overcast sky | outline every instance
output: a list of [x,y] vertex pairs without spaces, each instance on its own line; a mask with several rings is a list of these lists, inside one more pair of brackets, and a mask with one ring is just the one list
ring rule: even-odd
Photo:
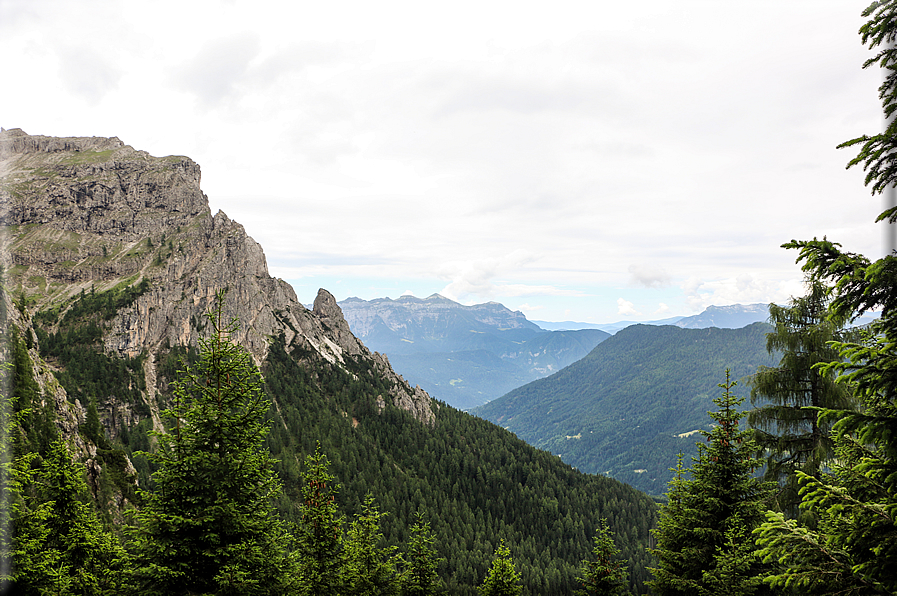
[[466,304],[495,300],[534,319],[606,322],[693,314],[712,304],[779,302],[802,293],[800,270],[782,242],[826,235],[852,251],[879,257],[881,232],[872,224],[882,202],[864,187],[862,169],[844,170],[854,150],[836,150],[837,143],[881,129],[877,69],[861,70],[868,53],[857,34],[867,0],[790,0],[731,2],[686,0],[493,2],[359,1],[107,1],[0,0],[0,126],[53,136],[114,136],[153,155],[187,154],[201,165],[210,205],[241,223],[265,249],[271,273],[290,282],[305,304],[324,286],[338,298],[441,294]]

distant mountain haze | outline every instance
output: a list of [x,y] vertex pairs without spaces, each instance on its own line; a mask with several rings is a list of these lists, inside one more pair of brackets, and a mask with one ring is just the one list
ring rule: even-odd
[[767,322],[769,315],[769,305],[763,303],[745,305],[709,306],[700,314],[682,318],[674,323],[676,327],[691,329],[699,329],[711,327],[735,329],[741,328],[756,322]]
[[387,355],[393,367],[413,385],[419,385],[432,395],[458,408],[466,409],[480,405],[530,381],[547,376],[580,359],[610,335],[602,330],[546,331],[530,321],[520,311],[513,311],[496,302],[465,306],[434,293],[425,300],[408,295],[395,299],[384,298],[367,301],[352,297],[339,303],[352,331],[371,349]]
[[589,323],[568,321],[560,322],[532,321],[544,329],[552,330],[600,329],[612,334],[629,326],[638,324],[647,325],[673,325],[684,328],[705,328],[709,327],[728,328],[740,328],[756,322],[766,322],[768,318],[768,304],[755,304],[743,305],[737,304],[725,306],[709,306],[700,314],[689,316],[677,316],[651,321],[621,321],[610,323]]

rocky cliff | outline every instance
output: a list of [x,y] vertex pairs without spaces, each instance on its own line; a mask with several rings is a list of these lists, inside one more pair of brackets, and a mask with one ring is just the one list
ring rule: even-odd
[[[435,421],[429,396],[397,375],[384,357],[367,349],[350,331],[334,298],[322,288],[311,311],[301,305],[289,284],[269,275],[262,247],[247,235],[243,227],[220,211],[214,216],[200,187],[200,167],[182,155],[157,158],[124,144],[118,138],[33,136],[15,129],[0,132],[0,242],[6,285],[17,306],[13,322],[19,330],[29,327],[33,316],[45,312],[50,333],[79,296],[130,287],[142,287],[134,300],[117,309],[103,328],[102,345],[106,355],[119,358],[142,358],[146,400],[158,425],[155,397],[158,356],[171,346],[195,346],[203,331],[203,314],[209,310],[218,291],[226,288],[225,315],[239,319],[239,329],[232,339],[249,350],[256,362],[263,363],[274,338],[283,335],[286,344],[308,357],[346,369],[346,359],[362,360],[379,373],[390,389],[382,400],[409,411],[427,425]],[[37,376],[45,395],[56,395],[63,411],[66,393],[52,377],[52,367],[38,357],[38,346],[32,344],[28,354],[45,377]],[[101,404],[107,416],[124,416],[131,425],[138,417],[121,404]],[[84,403],[69,407],[63,418],[84,417]],[[107,421],[107,427],[113,434],[118,426]],[[72,433],[71,423],[62,432]]]

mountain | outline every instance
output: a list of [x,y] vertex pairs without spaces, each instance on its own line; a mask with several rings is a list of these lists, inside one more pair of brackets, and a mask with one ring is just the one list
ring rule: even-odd
[[528,321],[521,312],[510,310],[496,302],[465,306],[437,294],[424,299],[406,295],[395,300],[384,298],[367,301],[352,297],[338,303],[355,334],[373,349],[389,354],[408,354],[426,352],[453,352],[489,348],[494,344],[504,345],[528,338],[543,331],[536,325]]
[[709,306],[700,314],[682,318],[674,323],[678,328],[697,329],[712,327],[737,329],[758,322],[766,322],[769,317],[769,304],[760,304],[717,306]]
[[477,415],[501,425],[529,443],[557,454],[566,462],[586,472],[607,474],[655,496],[664,493],[679,451],[693,456],[700,429],[707,430],[711,421],[706,413],[714,408],[712,400],[720,391],[716,384],[724,381],[726,368],[739,383],[741,397],[749,394],[744,379],[755,372],[759,365],[774,366],[779,358],[766,353],[766,335],[772,328],[761,322],[739,329],[684,329],[674,326],[633,325],[622,330],[593,349],[588,356],[549,377],[532,382],[472,411]]
[[421,386],[430,394],[458,408],[467,409],[484,403],[530,381],[546,376],[581,358],[610,335],[600,330],[584,330],[547,332],[525,318],[523,314],[494,302],[465,306],[434,293],[425,300],[407,295],[395,300],[385,298],[367,301],[352,297],[339,303],[352,330],[370,348],[387,355],[392,366],[413,384]]
[[532,322],[534,323],[544,330],[549,331],[577,330],[586,329],[600,329],[604,326],[602,324],[566,321],[555,322],[534,320]]
[[768,304],[757,304],[743,305],[738,304],[727,306],[709,306],[701,313],[697,315],[672,317],[659,320],[638,322],[634,321],[622,321],[598,324],[592,323],[532,321],[544,329],[552,330],[600,329],[609,333],[613,334],[620,330],[636,324],[647,325],[674,325],[678,327],[694,329],[713,327],[726,328],[740,328],[756,322],[766,322],[768,318]]
[[[424,510],[435,534],[449,593],[472,596],[485,574],[495,544],[504,539],[514,552],[526,593],[570,594],[579,561],[587,556],[601,517],[608,518],[632,570],[631,589],[643,594],[649,559],[644,550],[657,509],[648,496],[611,479],[580,473],[547,452],[536,450],[497,426],[441,403],[396,374],[385,357],[371,351],[353,334],[333,296],[321,289],[311,310],[299,304],[290,285],[269,275],[263,249],[221,211],[213,215],[201,190],[199,165],[184,156],[153,157],[114,138],[33,136],[15,129],[0,132],[0,243],[4,283],[0,285],[1,352],[11,367],[3,393],[13,396],[22,423],[17,449],[44,454],[53,437],[65,438],[84,467],[92,497],[107,524],[123,524],[126,510],[142,505],[137,486],[153,490],[152,464],[138,452],[152,450],[152,432],[165,432],[162,412],[172,401],[170,384],[197,356],[196,342],[210,332],[203,316],[225,288],[224,315],[237,318],[240,327],[230,338],[247,349],[260,368],[270,400],[268,444],[285,488],[276,506],[284,519],[296,520],[304,458],[320,443],[342,488],[338,503],[350,518],[370,492],[385,513],[383,529],[388,544],[403,545],[416,510]],[[99,429],[89,424],[95,411]]]

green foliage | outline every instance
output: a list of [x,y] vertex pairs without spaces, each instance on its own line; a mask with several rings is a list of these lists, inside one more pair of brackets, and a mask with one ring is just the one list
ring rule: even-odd
[[601,524],[596,532],[590,557],[582,561],[580,569],[580,575],[576,578],[583,586],[576,592],[577,596],[612,596],[625,593],[627,582],[627,568],[618,560],[619,550],[615,545],[606,519],[602,519]]
[[509,549],[502,540],[497,549],[490,568],[484,581],[478,588],[479,594],[483,596],[520,596],[522,589],[520,585],[520,575],[515,569],[514,563]]
[[351,523],[343,544],[345,565],[343,570],[344,592],[347,596],[396,596],[399,592],[401,578],[397,569],[403,564],[395,546],[381,547],[384,537],[380,529],[380,520],[388,514],[380,512],[372,495],[367,495],[361,511]]
[[739,421],[745,414],[736,409],[743,400],[731,393],[735,385],[727,372],[726,382],[719,385],[723,390],[722,396],[713,400],[719,409],[708,413],[716,423],[710,432],[705,432],[708,445],[699,445],[699,455],[692,466],[690,479],[682,479],[681,460],[669,496],[669,502],[661,511],[661,522],[656,532],[657,546],[654,550],[660,564],[653,571],[655,578],[649,585],[657,596],[721,593],[716,591],[721,585],[742,586],[745,594],[759,593],[758,586],[750,581],[760,573],[760,560],[752,545],[742,548],[739,540],[758,525],[763,517],[762,501],[769,495],[769,486],[754,478],[753,473],[760,463],[753,455],[758,450],[748,431],[738,429]]
[[651,495],[661,495],[670,479],[669,469],[675,465],[676,454],[682,450],[688,458],[698,455],[690,432],[708,428],[707,405],[715,394],[720,371],[729,368],[735,380],[752,375],[760,365],[775,365],[779,357],[766,351],[766,335],[771,329],[767,324],[757,323],[740,329],[684,329],[673,326],[634,325],[622,330],[596,347],[589,355],[548,378],[533,382],[475,410],[476,414],[503,426],[531,444],[556,454],[564,461],[587,473],[607,474]]
[[157,491],[144,494],[145,504],[138,514],[137,547],[140,566],[135,576],[144,593],[171,594],[211,593],[218,594],[283,594],[292,565],[286,550],[291,540],[274,514],[271,501],[279,496],[280,486],[264,441],[269,429],[263,417],[271,404],[261,390],[261,377],[247,352],[227,339],[236,328],[236,321],[226,324],[222,319],[223,294],[219,294],[217,307],[208,315],[213,337],[201,341],[201,358],[195,368],[188,368],[174,384],[175,406],[164,413],[173,422],[170,434],[158,433],[158,450],[148,457],[160,466],[154,477]]
[[795,519],[787,519],[779,512],[767,511],[767,519],[756,532],[759,553],[772,568],[765,581],[775,588],[822,595],[859,596],[869,594],[893,594],[873,576],[861,572],[856,554],[864,555],[870,543],[865,540],[864,533],[876,534],[875,529],[892,524],[879,497],[872,501],[861,500],[870,498],[868,489],[852,494],[850,486],[863,479],[852,470],[859,462],[845,451],[847,438],[838,440],[838,454],[848,456],[843,460],[837,458],[834,473],[817,478],[797,472],[804,497],[801,508],[814,514],[814,523],[811,528]]
[[17,594],[65,594],[89,596],[106,594],[117,590],[124,578],[127,561],[124,550],[115,537],[103,530],[90,505],[82,467],[73,463],[67,448],[60,439],[53,443],[38,469],[30,469],[31,456],[20,458],[14,465],[12,521],[16,529],[15,546],[12,552],[12,585]]
[[108,355],[103,351],[102,340],[104,329],[119,310],[130,305],[149,288],[149,281],[145,279],[138,284],[116,288],[100,293],[82,291],[65,313],[60,321],[58,309],[51,309],[37,314],[34,319],[40,347],[40,353],[43,358],[56,361],[63,368],[56,376],[66,390],[70,400],[78,399],[85,404],[94,398],[103,403],[113,398],[136,405],[139,413],[149,416],[149,409],[143,400],[142,393],[145,389],[145,381],[142,369],[144,356],[133,358],[116,358]]
[[442,584],[438,572],[438,568],[443,559],[438,557],[434,546],[435,538],[431,532],[429,522],[425,521],[424,514],[419,510],[415,515],[415,523],[411,527],[405,557],[407,566],[401,578],[401,596],[432,596],[438,593]]
[[86,413],[85,422],[82,427],[85,437],[96,445],[100,445],[105,442],[105,437],[103,433],[103,429],[100,422],[95,398],[91,397],[88,404]]
[[837,452],[831,472],[816,478],[798,473],[804,510],[818,521],[813,528],[771,514],[760,531],[764,558],[776,566],[768,581],[775,586],[792,586],[822,594],[886,594],[897,592],[897,570],[891,562],[897,559],[897,440],[893,430],[897,425],[897,289],[897,256],[887,256],[873,263],[861,255],[842,252],[839,244],[815,240],[789,243],[786,247],[799,249],[804,270],[815,280],[829,283],[834,290],[830,311],[834,317],[851,318],[880,304],[883,314],[857,340],[834,343],[840,357],[823,368],[839,375],[838,380],[850,384],[861,403],[858,410],[820,409],[820,420],[831,425]]
[[818,422],[818,408],[850,409],[855,405],[846,384],[835,382],[834,375],[826,373],[816,365],[839,360],[838,351],[828,343],[849,336],[843,329],[844,318],[835,320],[827,318],[828,292],[825,286],[817,282],[808,284],[807,296],[793,299],[788,307],[770,304],[770,321],[776,329],[767,336],[767,348],[770,353],[782,353],[782,358],[777,367],[761,367],[751,380],[751,401],[756,407],[749,413],[748,421],[755,430],[754,438],[766,452],[766,479],[785,482],[777,497],[778,508],[793,516],[798,502],[795,471],[799,470],[814,476],[818,475],[820,467],[831,458],[834,449],[829,426]]
[[[11,337],[12,349],[12,394],[11,402],[16,413],[22,436],[16,443],[14,448],[17,456],[32,451],[43,455],[47,453],[50,445],[58,436],[55,422],[56,416],[51,400],[42,400],[38,384],[34,378],[32,363],[24,342],[15,330]],[[4,375],[11,371],[3,371]]]
[[299,594],[313,596],[320,594],[337,594],[341,592],[343,580],[341,573],[343,565],[342,546],[343,517],[340,513],[336,500],[340,487],[333,483],[335,477],[328,472],[328,461],[318,445],[315,454],[307,457],[302,492],[302,500],[299,505],[301,518],[296,530],[296,542],[298,561]]

